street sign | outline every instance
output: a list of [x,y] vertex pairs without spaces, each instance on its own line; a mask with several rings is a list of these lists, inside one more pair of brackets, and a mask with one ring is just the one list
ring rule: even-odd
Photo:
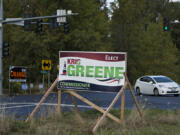
[[23,91],[26,91],[28,89],[28,85],[26,84],[22,84],[21,87]]
[[26,76],[26,67],[18,66],[10,66],[9,75],[9,81],[12,82],[26,82],[27,77]]
[[34,84],[32,83],[30,83],[30,87],[31,89],[34,88]]
[[65,23],[66,21],[66,10],[57,9],[59,10],[57,10],[57,14],[58,16],[61,15],[64,17],[59,17],[57,18],[57,22],[60,23]]
[[45,70],[41,70],[42,75],[43,74],[46,74],[48,72]]
[[42,90],[43,90],[44,86],[43,84],[39,84],[39,89]]
[[42,70],[51,70],[52,61],[50,60],[42,60]]

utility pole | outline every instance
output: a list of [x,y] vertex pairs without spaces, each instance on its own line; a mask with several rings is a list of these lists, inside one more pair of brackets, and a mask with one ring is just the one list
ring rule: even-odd
[[2,55],[3,51],[2,53],[3,47],[3,23],[2,25],[3,17],[3,2],[4,1],[0,0],[0,95],[2,95],[3,85],[2,87],[3,81],[3,66]]

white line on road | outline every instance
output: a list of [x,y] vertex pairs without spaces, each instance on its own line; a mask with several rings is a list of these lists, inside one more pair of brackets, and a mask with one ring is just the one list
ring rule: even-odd
[[[39,103],[2,103],[4,104],[0,104],[0,108],[1,106],[0,110],[6,109],[19,108],[28,107],[32,106],[35,106]],[[43,103],[40,105],[49,106],[56,106],[59,104],[55,103]],[[87,108],[92,109],[92,107],[91,106],[83,105],[78,105],[78,107],[83,108]],[[61,104],[62,107],[74,107],[74,105],[70,104]],[[17,106],[12,106],[8,107],[7,105],[15,105]],[[100,108],[107,109],[106,107],[102,107]]]
[[[0,108],[0,110],[9,109],[16,108],[20,108],[24,107],[35,106],[33,105],[20,105],[22,106],[17,106],[5,107],[5,106]],[[1,105],[0,104],[0,106],[1,106]]]

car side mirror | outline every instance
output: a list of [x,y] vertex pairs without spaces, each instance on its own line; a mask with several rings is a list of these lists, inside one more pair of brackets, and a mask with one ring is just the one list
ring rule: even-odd
[[151,84],[154,84],[153,81],[148,82]]

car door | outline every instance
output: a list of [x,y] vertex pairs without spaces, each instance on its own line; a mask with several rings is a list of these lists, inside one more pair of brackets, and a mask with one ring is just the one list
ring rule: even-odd
[[146,91],[146,94],[153,94],[154,86],[155,83],[151,77],[147,77],[146,80],[146,87],[145,85],[146,89],[145,87]]
[[146,80],[147,77],[146,76],[139,79],[139,85],[140,91],[142,94],[146,94],[146,85],[147,81],[146,83],[147,79]]
[[149,84],[148,81],[148,77],[146,75],[142,80],[142,85],[141,83],[143,93],[146,94],[148,94],[148,88]]

